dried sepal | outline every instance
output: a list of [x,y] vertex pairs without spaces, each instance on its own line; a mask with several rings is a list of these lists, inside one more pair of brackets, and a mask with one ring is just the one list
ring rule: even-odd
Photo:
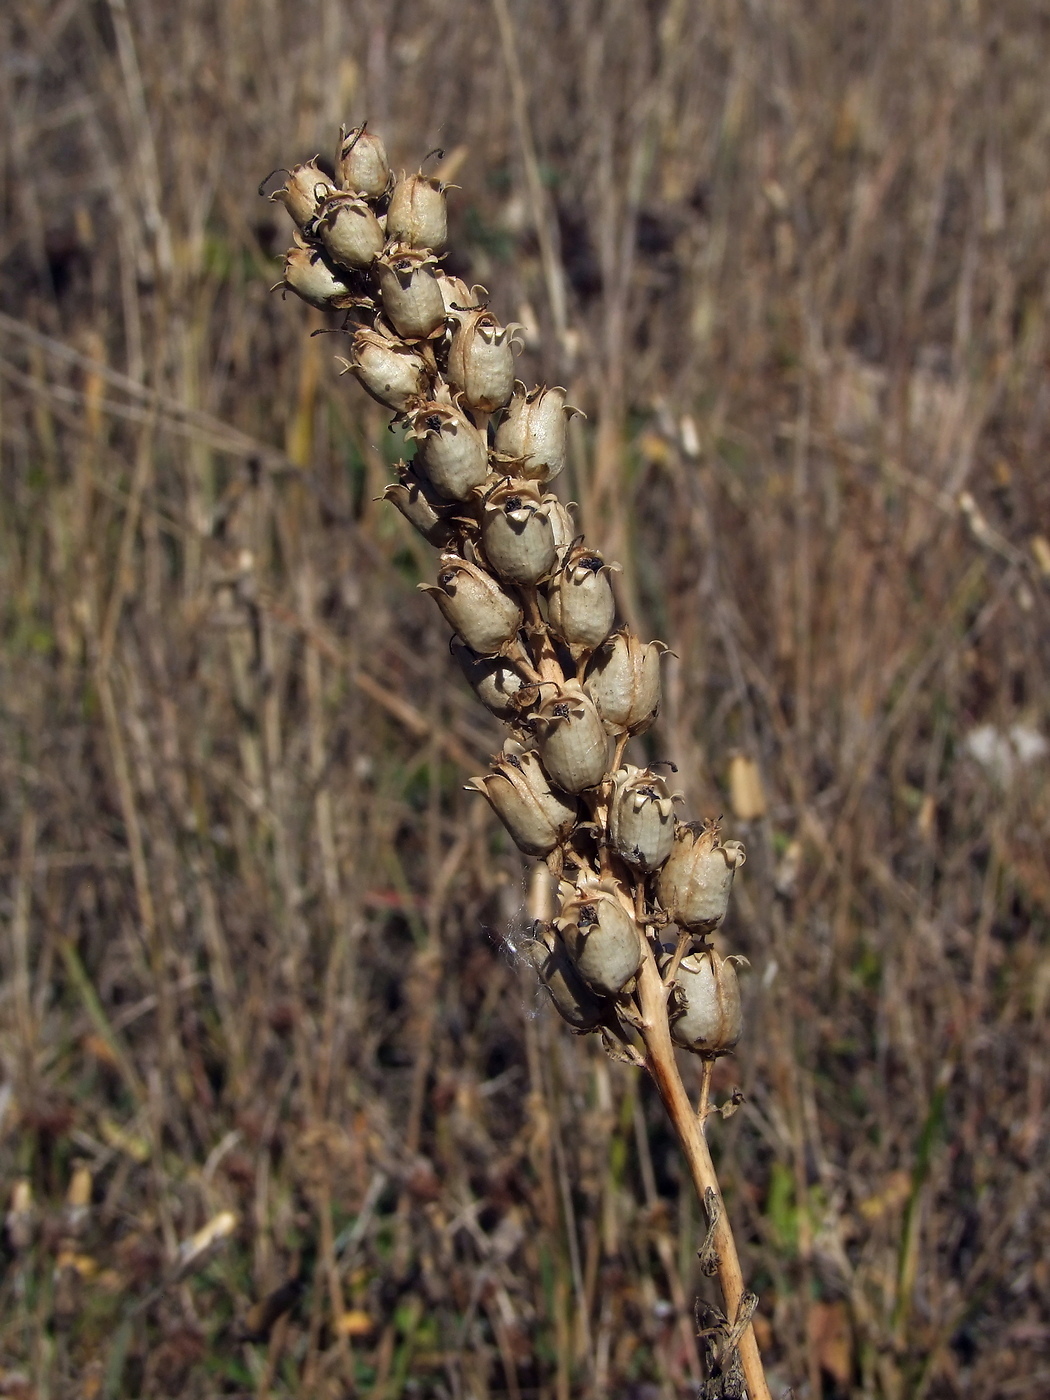
[[417,352],[399,340],[375,330],[362,328],[355,332],[350,359],[343,361],[348,370],[352,371],[362,386],[378,403],[403,414],[425,397],[429,382],[429,373],[425,362]]
[[426,340],[444,330],[446,313],[440,287],[434,273],[436,260],[427,250],[391,245],[373,263],[378,282],[383,313],[399,336],[407,340]]
[[610,847],[627,863],[644,872],[651,872],[661,867],[670,854],[673,845],[675,825],[673,799],[663,778],[649,769],[641,769],[627,764],[615,774],[609,804],[607,839]]
[[481,511],[481,543],[488,561],[504,581],[520,585],[534,584],[547,575],[555,563],[556,553],[552,527],[536,485],[526,480],[503,480],[485,496]]
[[327,174],[316,164],[316,157],[309,162],[294,166],[287,173],[285,184],[271,193],[269,199],[283,204],[299,228],[305,231],[309,229],[326,199],[336,192],[336,188]]
[[334,192],[324,202],[314,223],[314,233],[320,238],[329,257],[337,265],[357,269],[367,269],[382,251],[386,241],[382,227],[369,204],[351,192]]
[[484,657],[501,653],[516,636],[522,621],[522,613],[518,606],[483,569],[452,553],[441,554],[436,585],[419,584],[419,589],[432,595],[449,624],[472,650]]
[[724,1054],[736,1046],[742,1036],[742,1014],[739,984],[734,963],[746,961],[738,957],[721,958],[714,949],[705,948],[683,958],[677,970],[675,992],[671,1006],[671,1036],[677,1043],[685,1048],[713,1057]]
[[339,148],[336,163],[336,178],[340,190],[352,192],[371,199],[379,198],[386,192],[391,178],[391,172],[384,145],[381,139],[362,126],[351,129],[341,128]]
[[657,895],[670,920],[695,933],[707,933],[716,928],[725,918],[735,871],[746,859],[744,846],[738,841],[720,842],[718,822],[702,823],[677,823],[671,853],[659,872],[656,885]]
[[555,783],[567,792],[578,793],[598,784],[605,775],[609,753],[609,740],[593,703],[576,682],[570,680],[561,685],[550,683],[543,686],[542,697],[532,720],[543,765]]
[[593,881],[583,877],[578,885],[562,882],[559,914],[554,922],[580,975],[592,990],[604,996],[615,996],[624,990],[637,973],[644,955],[642,936],[635,921],[618,897],[615,884],[611,880]]
[[554,631],[568,647],[574,659],[579,660],[601,644],[611,631],[615,618],[615,601],[608,575],[611,570],[618,570],[620,566],[606,563],[599,551],[589,549],[581,542],[570,549],[557,573],[552,577],[547,590],[549,623]]
[[567,452],[567,422],[571,416],[579,411],[566,404],[566,390],[560,386],[549,387],[541,386],[529,390],[519,381],[514,386],[514,391],[505,415],[496,432],[495,447],[498,452],[519,463],[518,473],[545,482],[553,479],[564,469]]
[[553,790],[537,754],[530,750],[516,752],[508,747],[495,761],[491,772],[471,779],[466,788],[483,794],[521,851],[527,855],[542,857],[554,850],[575,825],[579,811],[571,797]]
[[504,327],[492,313],[484,308],[454,313],[456,321],[449,350],[447,375],[450,385],[463,396],[463,401],[473,410],[490,413],[502,407],[510,397],[514,381],[514,348],[516,344],[516,324]]
[[449,516],[454,507],[438,495],[432,485],[411,464],[399,463],[398,468],[400,480],[387,486],[382,498],[392,503],[409,523],[433,546],[443,550],[455,537],[456,529]]
[[417,460],[423,472],[441,495],[452,500],[466,501],[486,480],[488,475],[488,453],[484,435],[470,422],[465,413],[454,404],[432,400],[419,405],[409,416],[409,426],[406,436],[417,443]]
[[610,734],[639,734],[648,729],[655,720],[661,697],[660,655],[668,649],[662,641],[654,641],[644,644],[628,628],[621,628],[611,635],[593,655],[587,669],[584,688],[594,701]]
[[440,249],[447,239],[447,211],[444,191],[446,187],[438,180],[416,173],[399,177],[391,193],[387,216],[387,232],[390,239],[410,247]]

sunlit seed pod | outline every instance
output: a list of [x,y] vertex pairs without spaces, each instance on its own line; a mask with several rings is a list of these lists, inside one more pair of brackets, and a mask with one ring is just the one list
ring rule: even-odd
[[603,996],[615,996],[623,990],[639,970],[644,954],[644,946],[637,924],[616,895],[613,882],[586,882],[577,887],[564,882],[561,908],[555,926],[561,934],[578,973],[592,990]]
[[482,704],[498,718],[508,723],[517,723],[520,718],[519,708],[515,701],[526,684],[514,667],[497,657],[479,657],[455,635],[451,643],[451,649],[468,682]]
[[522,611],[502,590],[496,580],[479,567],[450,552],[440,556],[437,585],[419,584],[419,589],[432,595],[449,624],[472,650],[483,656],[497,655],[515,638],[522,622]]
[[555,562],[556,553],[550,519],[543,511],[538,488],[532,482],[506,480],[485,496],[481,516],[481,541],[487,560],[504,581],[521,585],[534,584],[549,573]]
[[283,204],[299,228],[305,231],[310,227],[328,197],[336,192],[336,187],[325,173],[316,163],[316,158],[309,162],[295,166],[288,172],[285,184],[270,194],[271,201]]
[[570,550],[561,567],[551,580],[547,590],[549,624],[557,635],[565,642],[574,658],[578,660],[600,645],[611,631],[615,618],[615,600],[607,573],[620,566],[606,564],[599,552],[587,548],[581,543]]
[[609,754],[609,739],[592,702],[573,680],[559,686],[544,686],[542,700],[535,713],[534,722],[540,755],[546,770],[555,784],[570,793],[578,793],[597,785],[605,775]]
[[441,293],[447,317],[452,318],[459,312],[481,309],[488,290],[481,286],[468,287],[463,280],[439,269],[435,274]]
[[577,805],[566,794],[553,791],[537,755],[530,750],[518,754],[505,752],[498,757],[491,772],[471,779],[466,788],[483,794],[521,851],[528,855],[539,857],[549,854],[573,828],[578,818]]
[[722,959],[714,949],[703,949],[682,959],[677,972],[677,1014],[672,1011],[671,1034],[676,1043],[688,1049],[712,1056],[723,1054],[735,1047],[742,1035],[742,1015],[740,989],[733,958]]
[[541,510],[550,519],[556,554],[558,558],[562,557],[579,533],[569,509],[552,492],[543,496],[541,500]]
[[351,192],[331,194],[325,201],[314,226],[330,259],[339,266],[361,269],[367,269],[383,249],[386,240],[378,219],[369,205]]
[[414,465],[399,465],[400,480],[387,486],[383,494],[383,499],[391,502],[411,525],[433,546],[443,549],[455,538],[456,529],[447,516],[453,507],[439,497],[430,483],[415,470]]
[[557,476],[564,468],[567,450],[567,421],[578,410],[566,405],[566,390],[559,386],[528,389],[519,382],[514,389],[507,411],[496,432],[495,445],[497,451],[520,462],[517,473],[546,482]]
[[426,340],[444,328],[445,310],[440,288],[434,273],[435,259],[426,251],[393,245],[378,257],[373,264],[378,280],[383,313],[398,335],[407,340]]
[[514,381],[514,346],[518,343],[515,337],[516,326],[503,327],[491,312],[480,309],[457,314],[449,351],[447,375],[451,387],[460,393],[467,406],[480,412],[492,412],[502,407],[510,397]]
[[583,686],[594,701],[607,728],[614,734],[639,734],[648,729],[656,718],[661,696],[660,656],[668,648],[659,640],[644,644],[628,629],[621,628],[609,637],[590,659]]
[[673,845],[675,822],[672,797],[663,778],[650,770],[627,765],[615,774],[609,808],[607,837],[609,846],[627,863],[644,872],[650,872],[659,868],[669,856]]
[[387,232],[390,239],[410,247],[436,249],[443,247],[447,237],[447,213],[444,187],[441,182],[418,173],[410,175],[402,175],[394,184],[387,213]]
[[379,403],[402,414],[425,397],[429,381],[428,371],[424,360],[409,346],[373,330],[362,328],[355,333],[350,360],[345,362],[366,391]]
[[303,300],[318,309],[324,310],[336,307],[351,293],[350,287],[317,250],[296,246],[287,251],[284,260],[284,274],[280,285],[293,292]]
[[350,130],[341,129],[339,150],[336,165],[336,177],[340,190],[353,192],[374,200],[384,194],[390,182],[391,172],[382,140],[361,126]]
[[671,853],[657,875],[656,889],[659,900],[670,920],[695,933],[709,933],[722,922],[726,914],[735,870],[745,862],[744,846],[738,841],[720,843],[718,822],[702,824],[677,823]]
[[488,476],[488,454],[485,438],[460,409],[451,404],[434,401],[422,403],[410,416],[407,437],[417,443],[417,465],[439,493],[450,500],[466,501],[476,489],[484,484]]

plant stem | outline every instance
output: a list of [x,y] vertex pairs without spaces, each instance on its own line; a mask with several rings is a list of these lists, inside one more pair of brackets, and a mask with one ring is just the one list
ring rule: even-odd
[[[646,1051],[646,1066],[663,1101],[689,1167],[698,1198],[704,1206],[706,1191],[713,1190],[721,1207],[715,1224],[713,1243],[718,1256],[717,1274],[730,1327],[733,1323],[745,1290],[738,1254],[713,1163],[702,1129],[679,1074],[669,1027],[666,1006],[668,991],[662,980],[651,948],[647,952],[638,979],[638,994],[643,1023],[641,1032]],[[750,1322],[739,1339],[738,1349],[749,1400],[772,1400],[753,1329]]]

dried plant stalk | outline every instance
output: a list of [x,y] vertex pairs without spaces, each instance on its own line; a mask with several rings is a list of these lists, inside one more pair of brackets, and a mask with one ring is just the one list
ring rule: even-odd
[[[558,1011],[577,1034],[597,1033],[610,1056],[648,1069],[670,1116],[709,1222],[700,1265],[719,1280],[727,1312],[704,1330],[712,1396],[770,1397],[750,1319],[757,1301],[746,1287],[704,1132],[711,1067],[742,1035],[735,958],[721,958],[707,940],[725,917],[735,871],[745,860],[740,842],[722,842],[717,823],[680,822],[664,776],[622,761],[629,740],[654,722],[660,699],[660,642],[644,643],[617,620],[610,574],[619,568],[586,544],[566,506],[548,488],[565,464],[568,406],[562,387],[527,387],[514,379],[515,326],[503,327],[487,307],[486,293],[442,272],[436,252],[446,237],[445,189],[422,172],[393,178],[381,140],[362,127],[341,134],[333,181],[315,161],[293,168],[271,198],[284,204],[297,226],[281,285],[317,308],[346,311],[353,345],[344,366],[407,427],[416,451],[385,495],[441,554],[430,593],[455,633],[454,651],[479,700],[511,730],[490,771],[473,779],[524,854],[544,860],[557,884],[556,916],[537,921],[525,950]],[[675,1045],[702,1056],[705,1068],[700,1113],[692,1107],[676,1065]]]

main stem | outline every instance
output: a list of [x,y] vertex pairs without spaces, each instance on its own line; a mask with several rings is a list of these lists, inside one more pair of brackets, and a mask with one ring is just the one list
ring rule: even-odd
[[[638,995],[643,1024],[641,1032],[646,1050],[646,1067],[654,1081],[680,1143],[702,1207],[708,1191],[714,1191],[720,1207],[714,1229],[713,1244],[718,1256],[717,1274],[730,1326],[734,1321],[745,1287],[737,1250],[711,1156],[700,1123],[679,1074],[667,1015],[667,990],[649,948],[638,977]],[[750,1400],[772,1400],[752,1324],[748,1324],[738,1341],[738,1352]]]

